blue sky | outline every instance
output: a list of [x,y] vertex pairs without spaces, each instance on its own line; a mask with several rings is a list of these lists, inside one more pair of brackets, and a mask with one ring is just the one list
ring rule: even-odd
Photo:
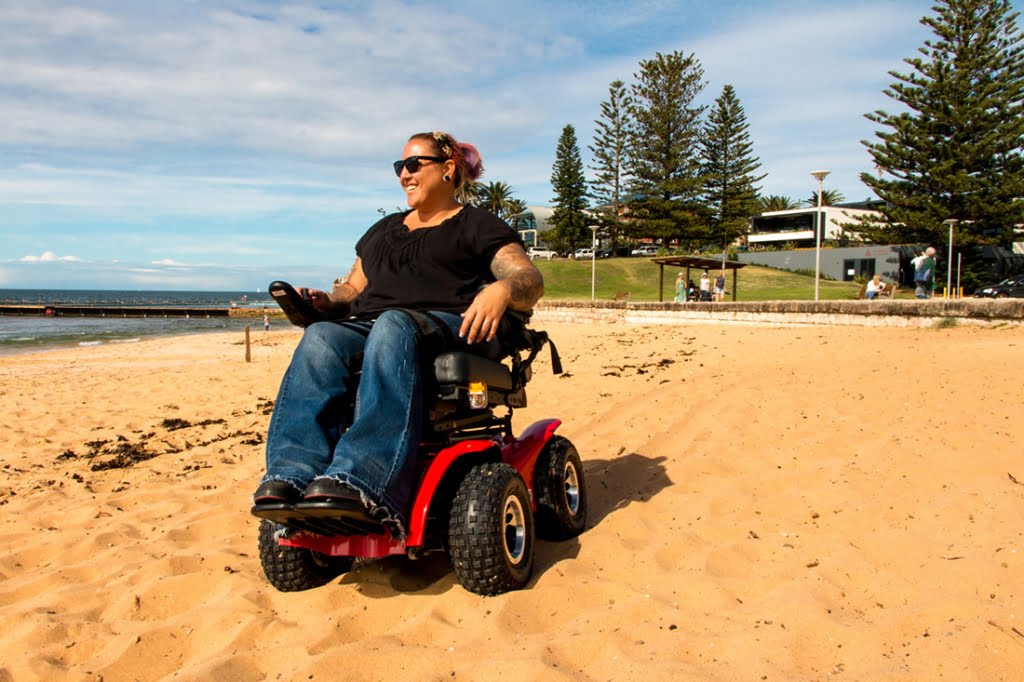
[[477,145],[485,158],[485,181],[504,180],[529,204],[548,204],[553,196],[549,182],[558,137],[565,124],[574,124],[584,157],[611,80],[632,81],[640,60],[676,50],[697,56],[708,81],[700,102],[709,104],[732,83],[748,116],[755,153],[762,162],[762,192],[804,199],[816,190],[810,170],[831,169],[825,185],[856,201],[870,196],[857,175],[872,168],[861,141],[874,135],[863,113],[894,104],[881,92],[929,36],[918,20],[930,12],[931,0],[718,0],[650,0],[474,2],[265,2],[254,0],[4,0],[0,10],[0,288],[90,288],[258,290],[275,278],[322,287],[351,266],[355,241],[381,214],[405,205],[391,166],[411,132],[442,129]]

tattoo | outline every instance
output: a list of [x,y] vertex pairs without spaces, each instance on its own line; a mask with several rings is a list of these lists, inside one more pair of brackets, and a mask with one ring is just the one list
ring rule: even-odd
[[335,284],[330,297],[332,301],[336,303],[351,303],[360,294],[355,288],[346,282],[345,282]]
[[509,286],[511,293],[510,307],[517,310],[528,310],[532,308],[544,293],[543,277],[528,257],[525,252],[519,244],[512,243],[504,246],[496,253],[491,263],[491,271],[496,278]]

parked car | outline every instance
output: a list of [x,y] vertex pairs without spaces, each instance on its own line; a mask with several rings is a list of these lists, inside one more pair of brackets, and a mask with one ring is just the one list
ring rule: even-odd
[[530,247],[528,251],[528,256],[532,259],[547,259],[549,260],[557,257],[557,254],[553,251],[547,248],[541,247]]
[[1006,279],[996,284],[986,285],[978,288],[973,295],[976,297],[1001,298],[1013,297],[1016,298],[1024,298],[1024,275],[1017,275]]
[[618,257],[626,257],[630,256],[631,250],[629,246],[619,246],[613,250],[609,248],[599,250],[597,254],[597,258],[609,258],[613,256]]
[[631,255],[636,256],[656,256],[658,252],[658,247],[651,245],[646,245],[635,248],[631,251]]
[[591,260],[594,256],[594,250],[591,248],[579,248],[574,253],[574,257],[578,260]]

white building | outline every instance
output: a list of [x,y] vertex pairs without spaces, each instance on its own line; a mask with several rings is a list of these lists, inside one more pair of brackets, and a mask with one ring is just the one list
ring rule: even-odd
[[[764,246],[780,246],[784,244],[791,244],[796,247],[814,247],[815,229],[817,223],[818,207],[803,208],[766,212],[753,217],[751,221],[751,229],[746,238],[747,245],[751,247]],[[848,225],[856,225],[858,218],[874,218],[881,217],[880,213],[870,208],[871,202],[864,202],[821,207],[821,214],[824,227],[821,237],[822,241],[842,241],[858,238],[855,232]]]
[[518,231],[527,247],[540,245],[544,244],[543,234],[553,228],[550,220],[554,210],[548,207],[538,206],[527,206],[527,210],[509,218],[510,225]]

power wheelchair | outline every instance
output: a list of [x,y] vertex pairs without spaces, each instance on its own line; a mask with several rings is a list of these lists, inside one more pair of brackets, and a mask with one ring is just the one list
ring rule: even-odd
[[[527,328],[528,314],[512,320],[507,357],[502,363],[461,351],[441,350],[428,365],[424,427],[418,453],[418,476],[405,537],[397,537],[388,526],[309,505],[255,505],[251,513],[260,518],[259,555],[267,580],[281,592],[316,588],[351,570],[356,560],[404,554],[413,560],[429,552],[445,551],[459,582],[468,590],[483,595],[494,595],[525,587],[532,575],[536,537],[559,542],[576,536],[584,530],[587,518],[587,494],[580,454],[568,439],[555,434],[561,420],[548,418],[533,423],[516,436],[511,425],[513,409],[527,406],[525,387],[532,375],[531,365],[544,346],[549,345],[554,373],[562,373],[558,353],[545,332]],[[273,282],[268,290],[293,323],[303,327],[323,316],[285,282]]]

